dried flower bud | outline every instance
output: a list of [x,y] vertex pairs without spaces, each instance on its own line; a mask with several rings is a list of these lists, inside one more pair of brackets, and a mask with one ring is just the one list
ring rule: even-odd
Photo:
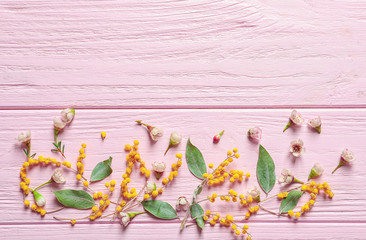
[[55,183],[62,184],[66,182],[66,178],[63,175],[63,173],[61,169],[57,168],[57,170],[56,168],[52,176],[52,179]]
[[324,168],[319,164],[321,163],[315,163],[311,170],[310,174],[309,175],[308,180],[314,178],[318,177],[318,176],[322,175],[323,171],[324,173]]
[[217,143],[220,141],[222,134],[223,136],[224,131],[223,129],[223,131],[213,137],[213,143]]
[[305,149],[303,141],[300,139],[298,140],[292,141],[290,144],[289,150],[292,154],[292,155],[296,157],[300,157],[305,151]]
[[351,151],[347,148],[346,148],[342,151],[341,158],[341,159],[338,165],[332,172],[332,174],[340,167],[346,164],[348,164],[356,160],[356,159],[352,151]]
[[70,123],[73,119],[75,115],[75,109],[68,108],[61,111],[61,117],[62,121],[66,123],[66,124]]
[[251,186],[253,187],[248,188],[247,193],[247,195],[252,197],[255,201],[259,202],[260,200],[260,193],[259,189],[255,186]]
[[151,126],[147,124],[141,122],[143,121],[140,120],[135,121],[140,125],[142,125],[146,127],[149,132],[150,136],[153,141],[158,141],[159,137],[163,136],[163,129]]
[[247,133],[247,134],[249,138],[258,142],[261,140],[262,136],[262,132],[261,128],[257,127],[252,127],[254,128],[249,129]]
[[46,199],[41,194],[34,190],[32,193],[33,193],[35,201],[37,206],[42,207],[46,204]]
[[19,133],[18,137],[15,139],[22,143],[27,144],[31,141],[31,131],[28,130],[28,131],[23,132]]
[[165,155],[172,146],[176,146],[177,145],[182,141],[182,137],[178,132],[174,131],[171,133],[169,145],[164,154]]
[[53,123],[54,121],[54,126],[55,130],[59,131],[63,129],[66,125],[67,123],[62,120],[61,116],[58,116],[54,118]]
[[176,210],[179,211],[187,211],[190,204],[189,203],[186,197],[184,196],[182,196],[178,198],[176,205]]
[[303,185],[303,182],[294,177],[294,175],[287,169],[283,169],[281,172],[281,176],[279,177],[278,181],[282,187],[283,186],[296,182],[297,183],[302,183]]
[[152,167],[155,173],[156,178],[159,179],[165,170],[166,168],[166,163],[164,162],[157,162],[155,161],[152,165]]
[[150,181],[149,180],[146,184],[146,188],[145,192],[148,194],[152,193],[157,188],[155,183]]
[[304,122],[304,119],[300,113],[299,113],[295,110],[293,110],[290,116],[289,121],[285,128],[284,128],[283,132],[287,130],[287,129],[293,125],[299,126],[300,125]]
[[308,123],[308,125],[314,129],[319,133],[321,133],[321,119],[318,115],[318,117],[311,119]]
[[119,214],[121,226],[122,225],[125,227],[129,224],[131,219],[128,213],[120,212]]

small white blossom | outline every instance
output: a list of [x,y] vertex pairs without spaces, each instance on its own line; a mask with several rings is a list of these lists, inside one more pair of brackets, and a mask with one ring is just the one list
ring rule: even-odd
[[63,173],[61,169],[57,168],[57,170],[56,168],[52,176],[52,180],[56,183],[61,184],[66,182],[66,178],[63,175]]
[[251,186],[253,187],[248,188],[247,193],[248,196],[250,196],[257,201],[261,200],[260,199],[260,190],[255,186]]
[[62,121],[66,123],[66,124],[70,123],[73,119],[75,115],[75,110],[70,108],[68,108],[61,111],[61,117]]
[[250,138],[257,141],[260,141],[262,137],[262,129],[258,127],[252,127],[254,128],[249,129],[247,133]]
[[125,227],[129,224],[131,219],[128,213],[121,212],[119,213],[120,219],[120,223]]
[[300,157],[305,151],[305,149],[303,141],[300,139],[298,140],[292,141],[290,144],[289,150],[292,154],[292,155],[296,157]]
[[16,139],[17,140],[22,143],[27,144],[31,141],[31,131],[27,130],[29,131],[21,132]]
[[324,170],[324,168],[319,164],[321,163],[315,163],[312,168],[308,178],[309,179],[315,178],[323,174]]
[[54,128],[57,130],[61,130],[65,127],[67,123],[62,120],[61,116],[56,116],[58,117],[55,117],[53,121],[54,123]]
[[344,161],[348,163],[355,161],[356,159],[353,153],[353,152],[346,148],[346,149],[343,150],[341,156],[341,157],[343,160]]
[[180,143],[182,139],[182,136],[177,132],[175,131],[171,133],[170,140],[170,144],[174,146],[175,145],[176,145]]
[[297,125],[301,125],[304,121],[304,119],[300,113],[299,113],[295,110],[293,110],[290,116],[290,119],[293,124]]
[[149,180],[146,184],[146,188],[145,192],[148,194],[152,193],[157,188],[155,183],[150,181]]
[[178,198],[176,205],[176,210],[179,211],[187,211],[189,206],[189,203],[186,197],[182,196]]
[[166,163],[164,162],[159,162],[155,161],[152,165],[153,170],[160,173],[164,172],[166,168]]
[[319,132],[317,133],[321,133],[321,119],[318,115],[318,117],[311,119],[308,123],[308,125],[317,131]]
[[152,130],[149,129],[150,136],[153,141],[158,141],[159,137],[163,136],[163,129],[155,127],[154,127],[152,128],[150,129]]
[[283,186],[290,184],[294,181],[294,175],[290,172],[291,171],[287,169],[283,169],[281,172],[281,176],[279,177],[278,181],[282,187]]

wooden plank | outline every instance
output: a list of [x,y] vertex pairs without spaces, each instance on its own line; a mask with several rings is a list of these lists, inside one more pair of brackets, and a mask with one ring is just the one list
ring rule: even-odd
[[0,102],[1,109],[29,107],[40,108],[56,108],[70,105],[89,108],[107,107],[112,108],[195,108],[317,106],[352,106],[365,107],[366,102],[365,67],[365,26],[364,16],[365,2],[352,0],[326,1],[319,3],[299,1],[282,1],[275,4],[269,2],[232,0],[228,1],[162,1],[150,0],[142,2],[126,1],[98,1],[88,2],[79,1],[60,1],[56,4],[52,1],[1,1],[0,6],[0,35],[0,99],[8,99]]
[[[179,232],[179,225],[166,223],[164,226],[151,223],[131,223],[127,228],[123,229],[121,225],[117,224],[93,224],[92,226],[88,224],[78,224],[73,227],[69,224],[62,224],[26,225],[0,225],[0,230],[7,239],[49,239],[50,236],[55,239],[61,239],[67,237],[82,239],[87,238],[98,239],[108,237],[108,239],[135,239],[146,239],[147,236],[152,239],[222,239],[237,239],[231,230],[217,226],[213,227],[208,226],[201,233],[194,227],[187,228],[183,232]],[[276,223],[250,223],[249,227],[254,239],[269,239],[288,240],[293,239],[306,240],[310,238],[315,238],[320,240],[337,239],[344,239],[357,240],[366,233],[366,227],[365,223],[344,223],[340,224],[332,223],[303,223],[299,222],[290,224]]]
[[[226,151],[235,147],[239,149],[241,158],[233,163],[232,167],[253,174],[248,182],[231,185],[227,183],[221,187],[207,189],[201,194],[202,199],[213,192],[224,194],[231,188],[243,193],[250,185],[256,185],[255,168],[258,155],[258,146],[247,139],[246,132],[250,127],[259,126],[263,129],[263,144],[272,156],[277,166],[276,173],[280,174],[282,168],[290,168],[298,179],[306,179],[310,169],[315,162],[320,162],[326,170],[320,181],[327,181],[333,189],[335,196],[333,200],[320,198],[313,210],[299,221],[308,222],[327,222],[332,221],[351,222],[366,221],[366,202],[364,196],[366,179],[364,174],[365,164],[361,157],[366,154],[364,144],[366,133],[366,109],[302,109],[301,112],[306,119],[321,115],[323,122],[323,130],[320,135],[305,126],[298,129],[290,129],[282,134],[282,129],[286,125],[290,110],[260,109],[248,110],[240,109],[220,110],[76,110],[76,117],[70,126],[59,136],[66,145],[65,153],[69,161],[75,164],[81,142],[87,143],[85,166],[86,170],[85,176],[89,176],[93,167],[98,162],[113,156],[113,175],[106,180],[116,179],[118,183],[125,168],[124,161],[126,154],[123,150],[124,144],[130,143],[135,139],[139,139],[142,158],[148,166],[155,161],[166,161],[169,165],[176,161],[174,155],[179,152],[184,153],[186,140],[190,137],[192,142],[202,151],[207,163],[219,164],[226,157]],[[0,205],[5,207],[2,212],[1,224],[35,223],[53,223],[52,216],[40,217],[23,208],[21,194],[18,188],[19,181],[18,172],[24,160],[24,154],[18,144],[10,140],[22,130],[31,129],[33,134],[32,151],[42,155],[55,157],[61,160],[59,155],[50,153],[52,138],[52,119],[60,111],[52,110],[2,110],[0,114],[0,149],[2,161],[0,163],[0,174],[5,181],[0,181]],[[200,181],[192,176],[184,162],[176,181],[168,188],[160,199],[174,205],[178,197],[184,195],[191,198],[194,189]],[[81,187],[76,185],[74,173],[68,172],[67,177],[67,185],[60,187],[52,186],[44,188],[41,192],[48,198],[47,210],[56,209],[58,205],[51,192],[57,189]],[[340,169],[333,175],[329,174],[337,164],[343,147],[349,147],[359,160],[351,166]],[[133,123],[137,119],[141,119],[152,125],[164,128],[165,134],[156,144],[151,142],[145,129]],[[33,168],[29,173],[33,187],[47,181],[52,173],[52,169]],[[305,154],[300,158],[295,160],[289,155],[288,148],[290,141],[302,138],[306,148]],[[183,143],[169,151],[166,157],[162,156],[172,130],[180,131],[184,138]],[[203,204],[204,208],[222,211],[230,206],[230,213],[240,218],[243,216],[243,209],[218,201],[214,204]],[[286,218],[278,218],[262,211],[252,219],[258,221],[276,221],[293,222]],[[86,212],[69,210],[56,214],[60,216],[86,216]],[[220,144],[212,144],[212,137],[225,128],[225,132]],[[138,188],[142,186],[143,180],[139,178],[136,170],[131,186]],[[265,205],[272,210],[278,209],[279,202],[275,200]],[[104,181],[91,186],[97,190],[103,190]],[[107,137],[103,142],[100,137],[100,131],[107,131]],[[150,222],[153,218],[141,215],[140,220]],[[270,195],[283,191],[277,185]],[[111,199],[116,200],[118,196],[114,195]]]

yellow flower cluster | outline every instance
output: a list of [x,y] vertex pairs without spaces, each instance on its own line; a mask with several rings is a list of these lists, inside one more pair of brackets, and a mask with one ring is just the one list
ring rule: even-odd
[[[233,230],[236,235],[247,234],[248,234],[249,225],[244,225],[243,227],[239,227],[237,223],[235,223],[233,216],[229,215],[220,218],[220,213],[211,213],[210,209],[205,212],[205,214],[203,217],[204,221],[208,221],[210,219],[209,223],[211,226],[215,226],[217,222],[219,222],[221,226],[229,227]],[[249,240],[251,240],[251,238],[249,234],[246,239]]]
[[288,216],[292,217],[293,215],[297,218],[301,217],[304,214],[310,210],[311,208],[315,203],[317,197],[321,190],[325,193],[324,194],[330,198],[333,198],[334,194],[331,190],[327,182],[317,184],[315,181],[311,181],[309,184],[305,184],[300,187],[302,191],[310,193],[310,197],[312,198],[301,207],[301,211],[295,213],[293,210],[288,211]]
[[[42,207],[35,205],[37,204],[33,204],[31,207],[31,210],[35,212],[41,214],[39,215],[43,216],[47,213],[46,210],[45,211]],[[25,205],[29,203],[24,202]]]
[[283,193],[279,193],[277,196],[279,200],[280,198],[280,200],[286,198],[288,196],[288,192],[281,192]]
[[114,180],[109,181],[111,182],[107,182],[106,181],[105,186],[110,192],[113,192],[115,189],[116,181]]
[[[77,163],[76,165],[77,169],[77,173],[76,178],[77,180],[81,180],[83,178],[84,168],[84,164],[82,162],[86,157],[85,152],[86,144],[84,143],[82,143],[81,146],[83,148],[79,149],[79,157],[77,159]],[[86,181],[84,181],[83,184],[85,187],[89,186],[89,183]]]
[[[53,164],[58,167],[62,166],[62,162],[60,162],[55,159],[49,158],[45,158],[41,155],[36,159],[30,158],[25,162],[24,162],[22,167],[20,171],[20,179],[21,177],[20,187],[24,194],[24,195],[28,195],[30,191],[29,187],[30,181],[30,180],[27,176],[27,171],[29,167],[33,167],[42,164],[43,166],[47,166]],[[64,166],[66,166],[66,165],[71,167],[71,163],[65,162]]]
[[[250,173],[246,173],[245,175],[243,171],[233,170],[235,169],[233,169],[228,172],[226,168],[230,163],[234,161],[234,158],[238,158],[241,156],[236,152],[238,152],[238,148],[234,148],[232,152],[230,149],[227,153],[227,157],[211,174],[205,173],[203,174],[203,178],[207,179],[207,183],[209,186],[218,185],[224,183],[227,178],[232,184],[236,181],[241,182],[246,178],[250,178]],[[207,166],[211,169],[215,166],[211,163]]]
[[103,192],[93,193],[93,197],[95,200],[100,199],[99,204],[92,207],[92,212],[89,217],[89,219],[93,221],[94,220],[102,216],[103,212],[110,204],[109,196],[110,195],[106,194],[101,193]]
[[122,175],[123,179],[122,183],[121,184],[121,195],[124,199],[129,200],[137,196],[138,193],[137,193],[135,188],[131,188],[131,189],[129,192],[127,184],[131,182],[130,175],[132,172],[135,163],[139,163],[140,165],[140,173],[145,175],[146,178],[149,178],[150,174],[150,170],[145,169],[145,164],[141,159],[140,155],[138,152],[138,148],[139,142],[138,140],[134,140],[134,144],[133,146],[129,145],[125,145],[125,151],[129,152],[129,153],[126,157],[126,163],[127,167],[124,174]]
[[176,156],[178,160],[177,161],[177,162],[172,164],[171,167],[172,171],[169,174],[168,178],[164,178],[162,181],[162,183],[164,186],[168,184],[169,182],[173,181],[174,178],[178,176],[178,169],[181,167],[182,163],[182,154],[178,153],[177,152]]

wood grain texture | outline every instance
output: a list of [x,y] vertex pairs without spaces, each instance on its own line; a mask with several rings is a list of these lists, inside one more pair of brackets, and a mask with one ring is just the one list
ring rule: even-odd
[[209,1],[125,1],[60,1],[56,2],[44,1],[1,1],[0,6],[0,99],[8,99],[0,103],[2,109],[21,109],[25,105],[37,108],[59,108],[63,106],[125,108],[173,108],[178,106],[187,108],[244,107],[324,106],[353,106],[364,107],[366,103],[365,66],[365,22],[364,11],[366,3],[362,1],[324,1],[320,3],[313,1],[280,1],[275,4],[270,1],[249,0]]
[[[0,233],[0,239],[66,239],[101,239],[108,235],[108,239],[146,239],[147,235],[152,239],[235,239],[231,231],[218,226],[199,231],[193,226],[179,233],[179,220],[167,221],[157,220],[148,215],[140,215],[125,229],[117,222],[111,222],[108,218],[92,223],[81,221],[74,228],[68,223],[56,221],[49,215],[42,218],[23,207],[18,172],[24,159],[21,147],[12,139],[22,130],[32,129],[32,149],[39,154],[61,158],[50,152],[53,134],[52,120],[62,108],[73,106],[77,108],[76,120],[59,136],[66,145],[66,156],[74,165],[81,142],[87,143],[85,176],[89,176],[94,165],[112,155],[114,173],[107,180],[115,179],[118,183],[125,168],[123,145],[139,138],[142,157],[149,167],[153,161],[165,161],[170,164],[175,161],[175,153],[184,153],[186,140],[191,137],[192,143],[201,149],[207,163],[219,164],[225,156],[226,151],[237,146],[242,157],[232,165],[253,175],[247,182],[205,189],[200,197],[204,197],[212,192],[223,193],[231,188],[243,193],[250,185],[257,185],[255,170],[259,146],[249,141],[245,134],[250,127],[259,126],[263,129],[263,144],[275,160],[277,176],[284,167],[291,169],[299,179],[306,179],[310,168],[317,161],[327,169],[320,181],[328,181],[336,195],[333,200],[320,198],[312,210],[297,221],[260,212],[248,222],[254,239],[365,239],[366,228],[365,167],[366,109],[366,58],[366,29],[365,1],[347,0],[302,1],[298,0],[235,0],[221,1],[163,0],[127,1],[97,0],[93,1],[3,0],[0,5],[0,125]],[[199,181],[192,176],[184,163],[177,178],[160,199],[174,205],[178,196],[191,196]],[[305,126],[281,133],[293,107],[302,108],[301,112],[307,119],[320,115],[323,121],[323,131],[320,135]],[[63,186],[49,186],[40,190],[48,199],[46,210],[53,210],[59,206],[51,191],[64,188],[82,188],[75,179],[74,173],[66,171],[67,183]],[[145,129],[133,123],[139,118],[155,126],[164,127],[165,135],[155,144],[151,142]],[[338,162],[343,147],[349,147],[359,159],[353,165],[339,169],[334,175],[329,174]],[[243,209],[218,201],[213,204],[201,204],[205,208],[232,214],[243,224]],[[304,139],[306,151],[302,158],[294,160],[288,153],[289,142],[299,138]],[[48,180],[53,169],[34,168],[29,173],[32,187]],[[183,133],[184,142],[162,157],[172,130]],[[55,214],[62,217],[84,217],[88,212],[68,209]],[[219,145],[212,144],[212,137],[225,128],[225,133]],[[135,171],[131,186],[141,188],[143,181]],[[276,211],[280,204],[276,199],[265,204],[270,209]],[[105,189],[102,182],[91,185],[97,190]],[[108,132],[105,141],[100,140],[100,131]],[[276,185],[270,195],[283,190]]]

